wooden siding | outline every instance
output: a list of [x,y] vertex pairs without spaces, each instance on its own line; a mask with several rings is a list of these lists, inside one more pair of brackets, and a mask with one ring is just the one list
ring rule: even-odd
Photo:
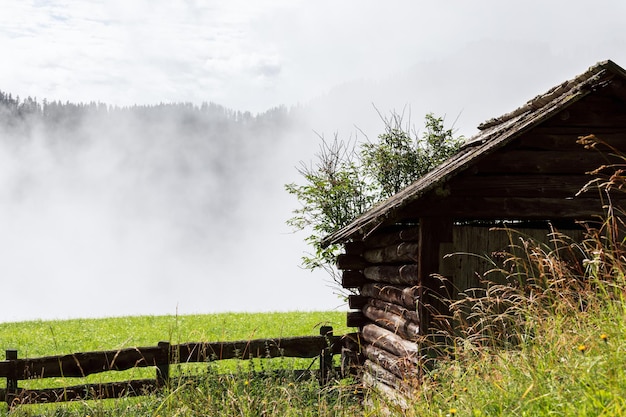
[[[588,173],[604,165],[623,164],[625,160],[615,155],[615,151],[626,153],[626,118],[620,116],[626,114],[626,103],[608,97],[586,96],[568,108],[568,120],[562,121],[559,115],[511,141],[508,145],[480,158],[475,158],[474,165],[400,210],[396,218],[416,220],[423,216],[445,216],[457,219],[568,219],[587,220],[603,214],[603,197],[596,191],[578,194],[585,185],[595,178]],[[579,137],[593,134],[605,143],[596,149],[587,149],[577,142]],[[624,195],[616,194],[613,201],[619,205],[626,203]],[[583,109],[594,109],[601,105],[603,110],[593,112],[593,117],[586,114]]]
[[[365,241],[346,245],[345,258],[351,259],[351,263],[343,262],[338,266],[343,269],[343,286],[358,290],[358,295],[350,296],[350,307],[355,309],[348,313],[348,325],[360,327],[362,345],[364,381],[369,381],[380,388],[397,390],[407,386],[405,382],[413,376],[417,378],[419,371],[418,365],[420,352],[417,341],[420,336],[420,321],[418,310],[419,289],[418,285],[419,228],[410,226],[399,229],[393,226],[380,231]],[[385,377],[381,378],[383,372]]]
[[[494,271],[499,268],[503,268],[504,253],[519,257],[523,256],[522,248],[525,241],[531,240],[545,246],[545,251],[560,249],[563,243],[550,236],[551,231],[546,228],[517,228],[512,225],[510,229],[469,226],[454,226],[453,231],[453,242],[441,247],[441,258],[440,273],[452,282],[454,290],[453,297],[470,288],[475,288],[481,286],[481,280],[488,280],[499,283],[507,283],[505,275]],[[579,242],[583,239],[583,229],[575,230],[559,230],[559,232]]]

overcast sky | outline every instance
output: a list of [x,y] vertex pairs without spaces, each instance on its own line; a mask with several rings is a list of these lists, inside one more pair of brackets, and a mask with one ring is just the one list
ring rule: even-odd
[[[261,112],[276,106],[301,106],[307,118],[301,134],[310,137],[310,144],[281,156],[273,193],[281,193],[282,184],[298,179],[294,166],[313,155],[315,136],[312,131],[352,135],[357,127],[368,135],[382,130],[374,105],[383,113],[409,108],[416,125],[427,111],[446,116],[466,137],[474,133],[477,123],[509,111],[547,89],[582,72],[599,60],[610,59],[626,67],[626,2],[618,0],[577,1],[486,1],[344,0],[336,1],[272,0],[3,0],[0,12],[0,90],[22,97],[78,102],[102,102],[115,105],[152,104],[163,102],[214,102],[236,110]],[[302,285],[292,276],[285,276],[282,285],[294,294],[301,289],[310,296],[304,307],[334,308],[338,300],[320,279],[316,290]],[[285,233],[283,221],[289,214],[289,198],[282,196],[273,201],[281,205],[276,227],[267,222],[266,228]],[[248,310],[291,309],[298,305],[295,299],[281,307],[279,298],[267,304],[250,305]],[[297,269],[298,255],[291,240],[289,251],[294,259],[280,259]],[[177,303],[162,312],[173,313]]]
[[[402,0],[379,1],[369,0],[316,1],[290,0],[232,0],[226,1],[176,0],[3,0],[0,16],[0,46],[3,56],[0,72],[1,88],[25,96],[74,101],[101,101],[118,105],[179,101],[213,101],[238,110],[262,111],[274,106],[304,103],[344,83],[359,80],[380,82],[408,70],[413,66],[443,60],[458,64],[470,62],[475,71],[493,70],[513,57],[523,65],[519,72],[531,74],[536,83],[558,81],[554,76],[571,77],[598,60],[611,58],[626,65],[626,45],[623,24],[626,18],[626,3],[619,0],[580,1],[451,1],[429,2]],[[513,90],[528,88],[533,81],[514,79],[511,73],[509,88]],[[446,91],[446,79],[435,72],[430,74],[432,81]],[[472,57],[463,54],[469,47],[476,53]]]

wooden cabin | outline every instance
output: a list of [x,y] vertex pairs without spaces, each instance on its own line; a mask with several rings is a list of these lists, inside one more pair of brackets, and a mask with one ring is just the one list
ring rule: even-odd
[[[511,112],[480,124],[478,134],[470,138],[456,155],[394,196],[374,207],[349,225],[326,238],[324,244],[343,244],[346,253],[338,258],[337,265],[342,272],[343,286],[355,290],[356,294],[350,297],[349,325],[358,327],[365,362],[363,382],[393,389],[408,372],[419,372],[420,347],[416,341],[433,327],[433,312],[445,308],[439,301],[441,293],[459,291],[479,285],[480,265],[469,256],[443,257],[452,253],[488,254],[507,247],[508,238],[489,227],[507,222],[514,228],[536,237],[546,236],[548,223],[563,231],[581,233],[576,221],[594,219],[603,214],[603,203],[599,192],[578,193],[592,178],[588,173],[604,164],[617,161],[607,153],[587,149],[577,142],[580,137],[592,134],[626,154],[626,71],[611,61],[599,63],[580,75],[553,88]],[[433,274],[441,274],[449,280],[445,289]]]

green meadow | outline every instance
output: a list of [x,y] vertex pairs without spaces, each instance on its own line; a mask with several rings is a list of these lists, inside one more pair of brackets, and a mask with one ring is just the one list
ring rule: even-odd
[[91,319],[81,319],[0,323],[0,349],[17,349],[20,356],[30,357],[99,350],[110,350],[138,346],[156,346],[159,341],[167,341],[173,344],[189,342],[246,340],[261,338],[275,338],[296,336],[319,335],[319,327],[325,325],[333,326],[336,334],[348,333],[345,312],[327,312],[220,313],[216,314],[169,316],[143,316]]
[[[321,388],[316,380],[295,381],[286,376],[272,379],[255,377],[267,370],[312,369],[320,368],[315,359],[276,358],[269,360],[229,360],[210,363],[173,366],[172,375],[199,375],[203,378],[186,381],[184,377],[179,379],[171,389],[149,396],[116,400],[104,400],[48,405],[28,405],[14,408],[8,415],[15,416],[98,416],[119,415],[123,416],[168,415],[257,415],[261,411],[290,415],[334,415],[349,411],[358,404],[353,394],[354,387],[344,382]],[[100,350],[112,350],[136,346],[156,346],[159,341],[167,341],[173,344],[189,342],[247,340],[251,339],[319,335],[320,326],[332,326],[336,335],[351,332],[345,325],[345,312],[318,312],[233,313],[175,316],[149,316],[0,323],[0,347],[4,350],[17,348],[19,357],[34,357]],[[127,371],[96,374],[86,378],[71,378],[34,381],[20,381],[20,387],[38,388],[99,382],[121,381],[155,377],[155,369],[141,368]],[[0,388],[7,384],[0,379]],[[9,409],[3,404],[0,411]]]

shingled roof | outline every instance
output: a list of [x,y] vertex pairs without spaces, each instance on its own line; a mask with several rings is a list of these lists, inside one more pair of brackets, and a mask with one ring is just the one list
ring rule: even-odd
[[626,80],[626,71],[612,61],[608,60],[597,63],[582,74],[550,89],[545,93],[534,98],[515,110],[496,118],[491,119],[478,126],[479,133],[468,139],[458,153],[392,197],[378,204],[345,227],[323,239],[322,244],[327,245],[362,239],[366,237],[382,225],[392,223],[399,210],[419,199],[425,194],[471,166],[477,159],[493,152],[587,95],[591,92],[606,85],[617,76]]

